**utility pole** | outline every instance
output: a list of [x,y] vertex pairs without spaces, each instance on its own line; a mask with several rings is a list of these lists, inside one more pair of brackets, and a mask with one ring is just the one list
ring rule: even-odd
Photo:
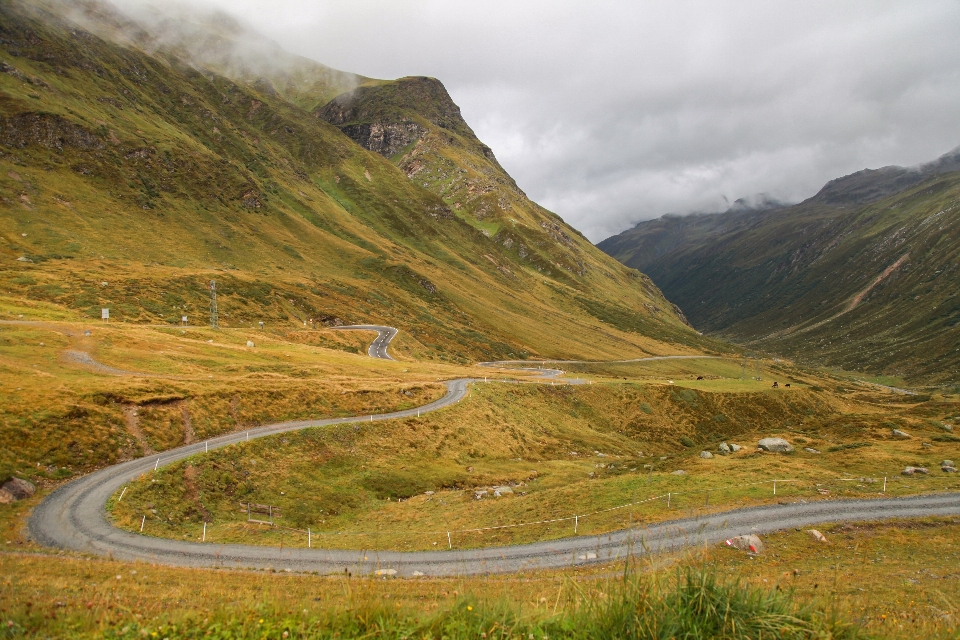
[[209,285],[210,293],[210,318],[211,328],[218,329],[218,310],[217,305],[216,284],[215,280],[211,280]]
[[755,356],[756,372],[756,380],[759,381],[761,380],[760,371],[760,360],[758,356]]
[[745,381],[745,370],[747,358],[745,351],[742,355],[741,370],[741,381]]

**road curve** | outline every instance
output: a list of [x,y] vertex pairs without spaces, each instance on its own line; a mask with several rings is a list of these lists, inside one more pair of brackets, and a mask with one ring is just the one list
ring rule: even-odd
[[373,341],[368,349],[368,355],[374,358],[394,360],[388,353],[387,349],[391,341],[397,335],[398,330],[392,327],[376,325],[346,325],[331,328],[339,330],[369,330],[378,332],[377,338]]
[[[178,566],[253,568],[326,573],[349,571],[362,575],[382,571],[401,576],[423,575],[449,576],[555,568],[611,561],[634,555],[651,554],[694,545],[711,544],[742,533],[760,533],[827,522],[960,514],[960,494],[942,494],[894,499],[858,500],[832,500],[741,509],[699,518],[688,518],[596,536],[582,536],[516,546],[476,549],[415,552],[379,551],[375,549],[343,550],[268,547],[249,545],[225,545],[158,538],[121,530],[110,524],[104,507],[108,499],[125,484],[160,467],[201,452],[248,440],[305,428],[410,417],[452,405],[465,397],[471,378],[447,381],[447,393],[440,399],[419,408],[383,414],[333,419],[284,422],[230,434],[108,467],[68,483],[51,493],[34,511],[27,526],[31,537],[42,545],[117,558]],[[389,327],[360,325],[340,328],[378,330],[378,338],[369,350],[370,356],[391,359],[386,350],[397,330]]]

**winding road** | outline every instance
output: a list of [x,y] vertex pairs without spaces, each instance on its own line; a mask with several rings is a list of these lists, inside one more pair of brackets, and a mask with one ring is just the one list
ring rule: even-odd
[[377,331],[378,335],[368,349],[368,356],[375,358],[394,360],[386,351],[389,345],[398,332],[397,328],[375,325],[345,325],[332,328],[339,330],[364,330]]
[[[27,527],[32,538],[42,545],[123,559],[179,566],[253,568],[325,573],[348,571],[359,574],[380,573],[402,576],[450,576],[566,567],[622,559],[629,555],[653,554],[694,545],[712,544],[742,533],[761,533],[828,522],[960,514],[960,494],[942,494],[893,499],[853,500],[830,500],[740,509],[703,517],[681,519],[597,536],[583,536],[514,546],[478,549],[407,552],[379,551],[374,549],[336,550],[200,543],[147,536],[118,529],[109,522],[105,508],[107,500],[125,484],[160,467],[199,453],[243,441],[305,428],[410,417],[452,405],[465,397],[471,378],[447,381],[447,393],[440,399],[419,408],[382,414],[333,419],[284,422],[231,434],[108,467],[61,486],[44,499],[31,516]],[[338,328],[375,330],[379,334],[368,352],[373,357],[391,359],[386,350],[398,330],[391,327],[361,325]],[[520,363],[485,363],[500,366]]]

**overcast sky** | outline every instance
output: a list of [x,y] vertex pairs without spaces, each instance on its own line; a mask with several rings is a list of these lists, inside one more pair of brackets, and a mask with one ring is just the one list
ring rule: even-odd
[[727,202],[761,193],[792,203],[813,195],[827,180],[864,168],[925,162],[960,145],[960,4],[957,0],[865,1],[644,1],[474,0],[203,0],[239,17],[293,52],[338,68],[382,79],[425,74],[442,80],[471,126],[532,199],[555,211],[595,242],[662,213],[723,210]]

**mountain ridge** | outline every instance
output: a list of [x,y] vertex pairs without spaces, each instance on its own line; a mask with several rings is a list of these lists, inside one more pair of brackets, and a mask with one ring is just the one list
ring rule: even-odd
[[955,382],[960,371],[960,330],[960,304],[949,290],[956,277],[960,228],[960,172],[953,169],[960,159],[956,149],[915,169],[898,168],[857,173],[829,182],[817,195],[797,205],[756,211],[732,211],[681,218],[667,216],[643,223],[597,245],[626,264],[645,271],[684,312],[696,328],[740,344],[816,364],[935,382]]
[[[0,291],[11,299],[51,302],[93,318],[106,306],[118,321],[178,324],[181,315],[204,316],[209,279],[217,279],[222,324],[230,326],[386,323],[405,331],[416,357],[470,361],[532,356],[599,356],[624,352],[683,352],[719,346],[690,331],[649,278],[606,257],[555,215],[526,200],[505,173],[499,173],[467,126],[448,144],[437,126],[423,118],[427,132],[406,166],[366,149],[295,101],[257,81],[236,81],[165,50],[153,55],[135,46],[101,38],[43,4],[11,2],[0,8],[0,209]],[[438,163],[461,179],[453,194],[437,176]],[[408,112],[443,106],[425,103],[406,106]],[[370,81],[390,90],[398,81]],[[481,208],[498,209],[483,219]]]

